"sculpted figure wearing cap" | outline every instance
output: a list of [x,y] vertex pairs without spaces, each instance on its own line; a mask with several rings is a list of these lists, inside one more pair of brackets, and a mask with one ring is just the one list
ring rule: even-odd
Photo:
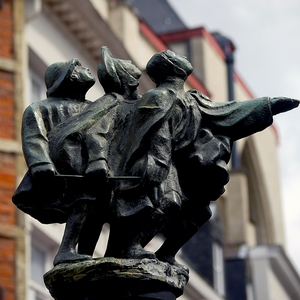
[[[78,254],[92,255],[102,229],[103,224],[110,221],[111,215],[109,205],[111,194],[113,189],[108,177],[123,175],[118,172],[120,162],[124,153],[122,146],[127,137],[126,129],[131,126],[127,125],[132,121],[131,114],[141,96],[138,91],[139,81],[141,74],[140,70],[128,60],[114,59],[108,47],[102,47],[101,56],[101,61],[98,67],[98,78],[104,89],[105,95],[91,103],[81,113],[66,120],[49,133],[49,144],[50,156],[55,165],[59,165],[59,174],[84,175],[84,178],[77,179],[77,185],[85,185],[87,194],[89,189],[95,197],[94,199],[89,195],[91,201],[79,235],[78,248]],[[56,259],[56,264],[68,261],[68,257],[60,260]]]
[[[57,201],[48,200],[48,205],[25,205],[17,201],[20,197],[20,187],[13,198],[20,208],[45,223],[66,222],[65,234],[54,264],[89,259],[92,255],[104,223],[109,221],[111,230],[105,256],[120,258],[155,258],[176,265],[175,254],[211,216],[210,201],[215,200],[224,192],[224,186],[229,180],[227,164],[230,158],[232,142],[264,129],[272,123],[273,115],[295,108],[300,101],[287,98],[260,98],[242,102],[234,101],[223,103],[213,102],[197,90],[185,91],[184,84],[193,69],[187,58],[168,50],[155,54],[147,64],[147,73],[157,86],[141,96],[138,91],[139,80],[141,73],[130,61],[115,59],[107,47],[102,47],[102,60],[98,67],[98,78],[107,94],[86,106],[78,115],[68,107],[68,113],[52,121],[53,116],[62,114],[63,104],[56,108],[56,104],[68,97],[74,101],[78,94],[82,102],[88,87],[88,72],[80,72],[73,90],[72,79],[76,74],[76,66],[70,74],[69,65],[62,65],[64,76],[54,65],[47,79],[48,95],[52,100],[30,106],[24,113],[23,126],[24,153],[29,167],[29,176],[34,178],[52,177],[56,172],[71,176],[74,180],[66,180],[64,198]],[[159,231],[167,238],[156,254],[144,250],[145,246]],[[125,175],[138,180],[123,180]],[[74,249],[78,243],[78,254]],[[34,138],[40,138],[36,145]]]
[[[85,99],[86,92],[95,84],[95,79],[90,72],[89,69],[82,66],[78,59],[75,58],[67,62],[54,63],[47,68],[45,75],[45,81],[47,89],[47,99],[32,103],[24,112],[22,122],[22,142],[23,150],[28,170],[13,197],[13,201],[20,209],[36,218],[43,223],[61,223],[66,222],[71,213],[74,208],[68,205],[68,208],[61,206],[62,195],[66,192],[65,187],[65,183],[61,180],[55,179],[55,175],[60,172],[59,167],[51,158],[49,144],[49,134],[61,123],[83,111],[91,102]],[[64,237],[63,243],[70,253],[71,259],[77,259],[76,255],[70,252],[75,251],[76,234],[73,228],[72,233],[74,236],[72,239]],[[81,227],[74,214],[73,219],[69,221],[71,227]],[[70,235],[70,231],[66,230],[66,236]],[[70,194],[70,198],[75,202],[75,199]]]
[[[104,89],[105,95],[96,100],[92,103],[81,113],[73,117],[56,127],[49,135],[51,156],[54,161],[59,162],[62,171],[69,172],[75,168],[78,168],[77,173],[82,174],[84,173],[89,176],[105,178],[108,172],[107,161],[108,153],[111,143],[112,138],[117,136],[115,129],[121,126],[120,122],[123,122],[134,108],[140,97],[138,90],[139,80],[141,74],[140,70],[133,65],[130,60],[123,60],[114,58],[108,48],[104,46],[102,49],[101,61],[98,67],[98,78]],[[74,159],[72,148],[73,143],[86,150],[86,158],[79,168],[71,161]],[[79,142],[78,136],[83,137]],[[119,122],[117,127],[115,122]]]
[[[74,169],[78,169],[76,174],[84,174],[86,179],[98,189],[99,194],[98,199],[93,206],[93,210],[88,213],[87,220],[83,226],[79,239],[78,253],[92,255],[103,225],[106,221],[110,223],[110,236],[105,256],[142,258],[143,257],[154,257],[154,254],[144,250],[142,245],[146,244],[160,230],[162,222],[162,212],[151,206],[149,213],[145,213],[143,208],[140,214],[138,202],[144,202],[140,184],[136,180],[132,181],[123,180],[115,182],[113,186],[107,182],[107,177],[116,177],[128,174],[124,168],[124,158],[131,143],[130,131],[132,127],[144,124],[144,116],[139,120],[134,119],[136,109],[141,98],[138,89],[138,80],[141,75],[140,70],[129,61],[114,58],[107,47],[102,47],[102,58],[98,68],[98,78],[104,89],[106,94],[91,104],[80,114],[69,119],[55,128],[49,135],[51,156],[54,162],[59,165],[64,174],[74,173]],[[124,206],[124,211],[129,211],[127,205],[134,204],[133,210],[137,212],[133,217],[125,218],[119,217],[119,210],[115,207],[117,203]],[[79,168],[72,162],[77,155],[74,155],[74,148],[80,154],[85,153],[86,157]],[[133,187],[138,185],[138,192]],[[147,211],[148,205],[143,205]],[[151,202],[147,197],[146,202]]]
[[[232,142],[236,140],[262,130],[272,124],[273,115],[293,109],[299,105],[299,100],[284,98],[271,98],[267,97],[242,101],[232,101],[224,103],[213,102],[199,91],[193,90],[184,92],[184,82],[191,73],[193,69],[187,58],[176,54],[168,49],[154,55],[149,61],[146,68],[148,76],[157,84],[156,88],[145,93],[138,105],[133,117],[136,122],[130,130],[130,138],[123,163],[123,170],[125,174],[136,175],[141,178],[139,186],[132,189],[130,202],[127,197],[115,197],[113,203],[121,225],[123,220],[134,219],[138,215],[153,213],[153,210],[160,211],[167,217],[167,221],[161,229],[167,239],[155,254],[158,259],[176,265],[175,255],[178,251],[197,231],[211,216],[210,201],[215,200],[224,192],[224,187],[229,179],[227,164],[230,158]],[[142,248],[148,241],[149,236],[140,234],[139,242]],[[120,235],[125,239],[126,233],[125,226],[119,226]],[[136,242],[131,244],[129,248],[136,248]],[[136,253],[128,250],[123,253]]]
[[87,68],[82,67],[81,63],[77,59],[73,59],[65,63],[54,63],[47,68],[45,75],[45,81],[47,89],[47,99],[42,101],[36,102],[27,107],[23,115],[22,128],[22,138],[24,155],[28,166],[33,177],[48,176],[52,176],[55,172],[55,167],[49,155],[48,133],[61,123],[70,117],[79,113],[91,102],[85,99],[85,93],[94,85],[95,80]]

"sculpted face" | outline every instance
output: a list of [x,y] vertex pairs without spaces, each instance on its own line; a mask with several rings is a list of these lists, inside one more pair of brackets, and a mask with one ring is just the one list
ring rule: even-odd
[[137,79],[140,78],[142,73],[141,72],[130,60],[126,60],[128,61],[124,61],[124,68],[129,74]]
[[78,82],[84,83],[87,82],[95,82],[95,79],[88,68],[82,66],[81,63],[78,63],[74,68],[70,77],[71,77],[71,79],[75,80]]
[[122,87],[123,91],[126,87],[133,88],[137,88],[139,84],[139,78],[140,78],[142,74],[140,70],[129,60],[125,60],[115,59],[115,62],[117,73],[122,83]]

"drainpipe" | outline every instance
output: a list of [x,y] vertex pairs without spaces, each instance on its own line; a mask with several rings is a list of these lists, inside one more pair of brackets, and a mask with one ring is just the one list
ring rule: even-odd
[[[228,101],[231,101],[235,99],[234,86],[234,52],[235,48],[232,42],[227,38],[218,33],[214,33],[212,34],[222,49],[225,55],[225,60],[227,67],[227,73],[228,95]],[[232,170],[236,170],[240,169],[241,164],[240,163],[240,158],[238,152],[237,153],[236,143],[234,143],[232,149],[232,156],[231,160],[232,164]]]
[[[235,50],[230,40],[227,40],[227,42],[225,48],[225,52],[227,68],[228,91],[228,101],[231,101],[235,99],[234,86],[234,50]],[[237,151],[236,143],[233,143],[232,154],[232,169],[235,170],[240,169],[240,159],[239,155]]]

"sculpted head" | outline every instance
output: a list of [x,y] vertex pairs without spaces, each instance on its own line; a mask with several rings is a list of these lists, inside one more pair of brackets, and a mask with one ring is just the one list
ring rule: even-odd
[[188,76],[192,73],[193,69],[191,64],[186,57],[177,54],[170,50],[165,50],[158,53],[154,54],[147,64],[146,69],[148,75],[154,83],[158,84],[162,83],[166,81],[168,77],[178,77],[184,80],[186,80]]
[[86,91],[95,84],[95,79],[90,72],[88,68],[83,67],[77,58],[73,58],[73,59],[67,62],[61,62],[55,63],[49,66],[46,71],[45,76],[45,82],[47,89],[47,97],[55,96],[57,97],[62,96],[66,96],[70,92],[70,88],[77,90],[81,90]]
[[106,93],[115,92],[120,94],[124,94],[125,90],[129,88],[133,90],[137,89],[141,75],[141,71],[129,60],[125,60],[113,58],[113,57],[109,49],[104,45],[101,50],[102,58],[100,63],[98,67],[98,78],[100,82]]

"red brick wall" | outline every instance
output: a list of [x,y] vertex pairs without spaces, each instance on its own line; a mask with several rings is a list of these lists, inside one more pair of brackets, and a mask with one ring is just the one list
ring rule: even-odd
[[13,57],[13,38],[12,40],[13,34],[12,13],[12,0],[1,0],[3,1],[3,5],[0,9],[0,57],[11,58]]
[[[0,69],[0,138],[13,139],[15,135],[14,122],[14,89],[13,74],[9,72],[1,71]],[[1,19],[0,20],[0,29],[1,27]],[[1,36],[0,38],[0,44],[1,42]],[[1,18],[1,14],[0,17]]]
[[15,270],[15,242],[13,239],[9,239],[3,238],[0,237],[0,294],[1,296],[1,288],[5,288],[5,300],[14,300],[15,298],[15,274],[14,276]]
[[[16,180],[15,175],[15,160],[14,155],[10,154],[2,153],[0,151],[0,224],[15,224],[16,220],[16,211],[14,206],[11,200],[12,195],[15,189],[15,184]],[[1,267],[0,270],[1,273]]]
[[[10,226],[16,224],[16,209],[12,203],[11,198],[15,188],[16,176],[15,155],[10,153],[0,152],[0,225]],[[16,241],[14,237],[10,237],[4,233],[0,231],[0,295],[4,291],[5,300],[16,300],[15,284],[16,272],[15,266],[16,252]],[[14,111],[14,73],[0,69],[0,138],[8,140],[14,140],[15,136]],[[3,0],[2,8],[0,8],[0,58],[5,59],[14,59],[13,42],[13,20],[12,16],[13,6],[13,0]]]
[[[14,138],[14,121],[13,114],[14,116],[13,87],[13,82],[14,78],[12,73],[0,70],[0,137],[10,139]],[[13,31],[12,0],[3,0],[2,8],[0,8],[0,57],[3,58],[13,59]]]

